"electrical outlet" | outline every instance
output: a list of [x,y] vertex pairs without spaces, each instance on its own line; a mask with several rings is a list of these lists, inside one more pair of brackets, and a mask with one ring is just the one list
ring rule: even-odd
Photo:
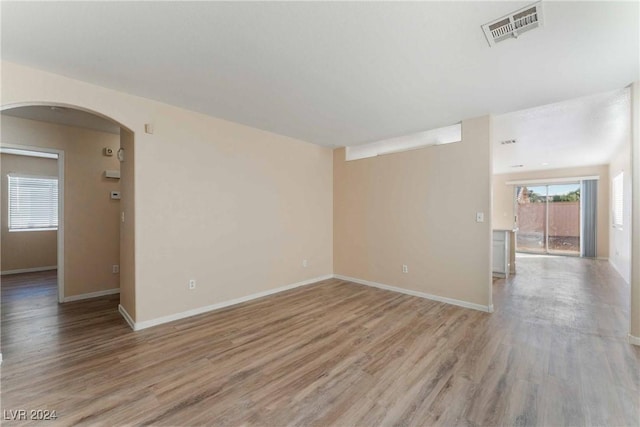
[[194,279],[190,279],[189,282],[188,286],[189,290],[194,290],[196,287],[196,280]]
[[112,265],[112,273],[114,274],[118,274],[120,272],[120,268],[119,265]]
[[408,273],[408,266],[406,265],[402,265],[402,272],[404,273]]
[[302,262],[302,266],[306,268],[307,266],[308,268],[308,262],[305,258]]

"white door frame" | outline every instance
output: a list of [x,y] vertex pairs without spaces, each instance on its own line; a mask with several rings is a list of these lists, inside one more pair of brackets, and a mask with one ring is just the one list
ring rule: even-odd
[[[548,232],[549,226],[549,212],[548,187],[553,185],[572,184],[578,184],[582,194],[583,181],[589,179],[594,179],[599,180],[599,177],[583,177],[576,180],[572,178],[566,178],[546,180],[544,179],[521,181],[509,181],[506,185],[513,184],[514,195],[513,199],[514,219],[514,229],[517,229],[518,205],[517,199],[518,195],[517,187],[529,186],[545,186],[547,190],[545,205],[545,251],[541,253],[537,252],[521,251],[517,251],[523,253],[529,253],[543,255],[558,255],[549,252],[549,236]],[[580,240],[579,255],[572,255],[564,254],[561,256],[573,256],[582,257],[583,241],[582,233],[583,227],[583,220],[582,199],[580,199],[580,210],[579,226]],[[517,250],[517,230],[516,232],[516,248],[513,250]]]
[[64,214],[64,164],[65,166],[64,150],[34,146],[0,143],[0,147],[36,152],[58,154],[58,220],[57,243],[57,272],[58,294],[58,303],[64,302]]

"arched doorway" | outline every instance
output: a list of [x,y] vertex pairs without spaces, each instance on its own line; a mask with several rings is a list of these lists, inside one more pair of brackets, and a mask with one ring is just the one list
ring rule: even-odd
[[[100,153],[118,160],[119,166],[99,171],[101,181],[119,181],[120,189],[112,191],[120,194],[100,194],[100,198],[110,198],[111,208],[117,206],[116,217],[117,225],[111,228],[111,234],[118,233],[119,260],[108,267],[113,269],[110,273],[119,275],[120,310],[130,324],[135,317],[135,252],[134,177],[134,132],[120,122],[100,113],[84,107],[62,103],[42,102],[26,102],[15,104],[3,105],[0,109],[0,113],[8,115],[9,110],[14,113],[22,109],[29,109],[33,112],[39,108],[70,112],[77,116],[93,117],[118,129],[119,137],[107,154],[106,146],[100,148]],[[65,183],[70,178],[66,172],[70,159],[63,146],[52,144],[26,141],[9,133],[4,132],[0,147],[28,151],[50,153],[58,156],[58,175],[61,185],[58,195],[58,211],[59,223],[57,239],[58,301],[63,302],[94,296],[100,296],[103,290],[78,295],[78,291],[69,289],[70,280],[76,280],[78,276],[77,268],[78,262],[73,266],[74,271],[70,271],[70,259],[78,258],[77,254],[85,249],[77,246],[71,247],[74,243],[69,232],[69,216],[65,204],[69,202],[69,195],[65,190]],[[114,172],[119,171],[119,179],[107,176],[107,172]],[[87,191],[85,203],[89,203],[91,192]],[[58,124],[65,125],[64,120]],[[74,200],[78,202],[77,196]]]

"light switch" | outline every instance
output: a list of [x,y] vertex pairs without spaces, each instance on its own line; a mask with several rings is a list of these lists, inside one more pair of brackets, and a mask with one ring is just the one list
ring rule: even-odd
[[111,199],[118,200],[122,199],[121,198],[121,193],[118,191],[111,191],[110,194]]
[[484,213],[482,212],[477,212],[476,215],[476,222],[480,223],[483,222],[484,222]]

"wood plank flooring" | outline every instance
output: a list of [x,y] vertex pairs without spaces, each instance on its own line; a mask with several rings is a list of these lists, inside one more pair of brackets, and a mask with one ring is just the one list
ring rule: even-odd
[[[640,349],[627,344],[629,288],[606,262],[573,258],[526,257],[518,260],[518,275],[494,282],[495,313],[489,314],[333,279],[225,309],[133,333],[117,312],[118,295],[58,305],[56,301],[55,271],[2,277],[2,343],[1,390],[3,419],[11,409],[56,409],[56,425],[133,425],[186,426],[199,425],[314,426],[597,425],[640,425]],[[3,425],[40,424],[44,422],[3,420]]]

